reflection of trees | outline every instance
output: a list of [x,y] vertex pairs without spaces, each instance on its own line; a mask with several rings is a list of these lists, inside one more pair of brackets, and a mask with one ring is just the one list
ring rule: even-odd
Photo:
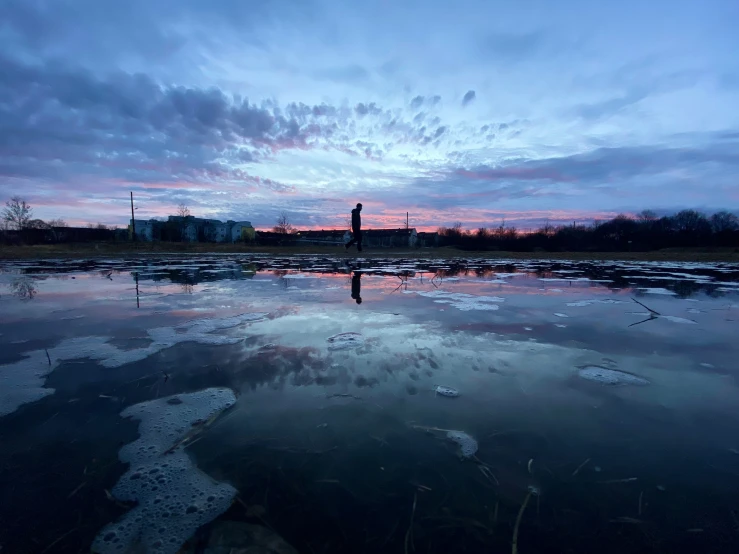
[[23,300],[31,300],[37,295],[36,280],[27,276],[22,276],[14,279],[11,283],[11,289],[14,295]]

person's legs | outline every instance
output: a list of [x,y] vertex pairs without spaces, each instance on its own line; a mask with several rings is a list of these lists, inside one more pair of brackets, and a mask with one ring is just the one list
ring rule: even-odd
[[357,243],[357,248],[359,252],[361,252],[363,248],[362,247],[362,233],[361,231],[357,231],[356,235],[355,235]]

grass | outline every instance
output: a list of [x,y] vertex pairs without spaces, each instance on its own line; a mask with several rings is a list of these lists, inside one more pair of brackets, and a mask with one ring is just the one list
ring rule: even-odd
[[[149,243],[103,242],[97,243],[9,246],[0,246],[0,259],[79,258],[117,257],[165,254],[270,254],[279,256],[300,255],[319,255],[356,258],[360,255],[354,249],[347,253],[342,246],[264,246],[224,244]],[[608,260],[654,261],[690,261],[701,262],[718,261],[739,263],[739,248],[677,248],[646,252],[536,252],[466,251],[451,247],[417,249],[399,248],[366,249],[360,256],[367,258],[470,258],[507,259]]]

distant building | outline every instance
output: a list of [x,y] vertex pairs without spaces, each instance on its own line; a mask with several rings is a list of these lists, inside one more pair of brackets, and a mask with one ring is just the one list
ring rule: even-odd
[[304,244],[308,244],[319,245],[323,244],[330,245],[339,245],[344,244],[350,240],[350,234],[348,231],[340,230],[308,230],[306,231],[300,231],[296,233],[296,242]]
[[154,232],[156,224],[161,223],[154,219],[148,220],[139,220],[135,222],[135,229],[136,239],[142,241],[152,241],[154,237]]
[[195,242],[234,242],[243,240],[247,237],[253,237],[255,232],[249,221],[236,222],[231,220],[224,222],[214,219],[197,218],[192,216],[169,216],[167,221],[152,220],[137,220],[135,224],[137,239],[143,241],[161,240]]
[[439,236],[438,232],[417,232],[417,247],[437,247],[439,244]]
[[363,230],[363,245],[369,248],[414,247],[417,245],[417,232],[415,228],[402,228],[400,229],[371,229]]
[[231,242],[249,242],[254,240],[255,236],[255,230],[251,223],[247,221],[241,221],[239,222],[235,222],[231,228]]

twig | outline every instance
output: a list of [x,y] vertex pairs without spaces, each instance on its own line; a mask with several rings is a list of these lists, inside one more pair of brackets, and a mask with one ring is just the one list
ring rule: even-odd
[[618,479],[612,480],[601,481],[598,483],[605,484],[610,484],[623,483],[636,481],[639,479],[635,477],[631,477],[631,478]]
[[330,395],[329,396],[328,394],[327,399],[329,399],[337,397],[343,397],[352,398],[356,400],[361,400],[361,397],[356,396],[351,394],[343,393],[335,393]]
[[77,529],[73,528],[68,531],[59,537],[45,548],[40,554],[43,554],[48,551],[54,546],[74,531]]
[[415,552],[415,547],[413,543],[413,530],[412,532],[413,525],[413,521],[416,507],[417,499],[417,492],[414,492],[414,498],[411,515],[409,526],[405,536],[404,545],[404,550],[405,554],[408,554],[408,543],[410,538],[411,547]]
[[646,309],[652,314],[659,316],[661,315],[660,313],[648,307],[634,298],[632,296],[632,300]]
[[580,471],[591,459],[592,458],[588,458],[583,462],[581,463],[573,473],[572,476],[575,477]]
[[72,498],[74,495],[86,485],[86,482],[83,482],[70,493],[67,498],[68,499]]
[[48,365],[51,366],[51,362],[50,357],[48,351],[48,349],[45,349],[46,357],[47,355]]
[[532,494],[533,492],[529,491],[518,513],[515,524],[514,529],[512,543],[512,554],[517,554],[518,552],[517,543],[518,545],[518,534],[522,516]]

